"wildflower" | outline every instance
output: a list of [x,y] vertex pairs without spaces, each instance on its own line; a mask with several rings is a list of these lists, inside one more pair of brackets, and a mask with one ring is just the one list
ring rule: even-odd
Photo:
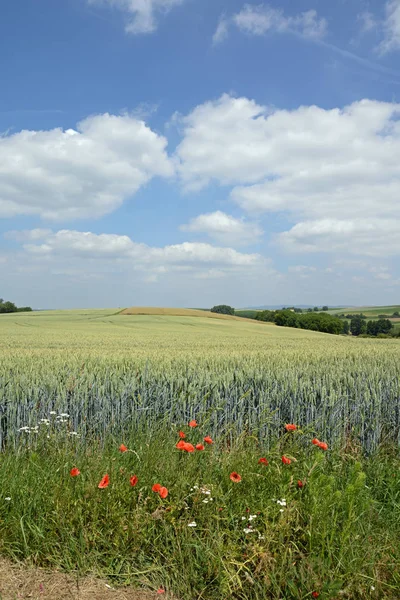
[[242,478],[241,477],[237,472],[232,472],[230,475],[231,482],[232,481],[236,483],[240,482]]
[[189,453],[191,453],[195,451],[195,449],[193,445],[189,443],[184,443],[184,446],[181,448],[185,451]]
[[206,436],[205,438],[204,436],[204,441],[208,444],[210,445],[213,444],[213,441],[211,437],[210,436]]
[[282,506],[287,506],[286,499],[281,499],[283,500],[277,500],[277,503],[281,505]]
[[75,467],[70,470],[70,476],[72,477],[76,477],[80,475],[81,473],[78,468]]
[[194,521],[190,522],[192,523],[188,523],[188,527],[196,527],[197,525],[198,524]]
[[138,477],[135,475],[134,475],[130,477],[130,484],[132,487],[136,486],[136,485],[138,482]]
[[320,441],[316,438],[315,437],[312,441],[313,446],[314,445],[317,445],[317,447],[320,443]]
[[48,414],[52,415],[56,415],[56,411],[50,411],[50,413]]
[[128,448],[123,444],[122,443],[119,447],[119,451],[122,453],[124,453],[128,451]]
[[205,449],[205,448],[203,444],[197,444],[195,448],[197,449],[195,450],[202,451]]
[[69,414],[67,413],[61,413],[59,416],[62,418],[69,418]]
[[184,432],[180,431],[179,432],[179,437],[182,439],[184,439],[186,436]]
[[99,484],[98,483],[98,488],[101,489],[107,488],[109,485],[109,476],[107,473],[101,480]]
[[197,420],[191,420],[189,423],[189,427],[194,428],[198,426],[197,422],[195,421]]
[[183,450],[186,444],[182,439],[176,444],[176,448],[180,450]]
[[159,493],[159,492],[161,488],[161,484],[157,483],[152,486],[152,491],[155,493]]
[[166,591],[162,588],[159,588],[156,593],[159,594],[164,594],[165,592]]
[[318,598],[320,594],[318,593],[320,592],[314,591],[312,593],[312,597],[314,598]]
[[251,527],[250,525],[249,527],[247,527],[243,529],[244,533],[248,534],[249,533],[253,532],[254,531]]
[[5,497],[4,500],[7,501],[11,501],[11,497]]
[[306,483],[301,480],[298,480],[297,485],[298,488],[300,489],[304,487],[305,484]]
[[281,460],[282,460],[283,465],[284,464],[288,464],[287,465],[291,463],[291,459],[290,459],[283,455]]
[[298,427],[294,424],[286,424],[285,427],[286,431],[295,431],[297,428]]
[[265,458],[263,457],[258,460],[258,464],[268,465],[268,460]]
[[167,488],[162,486],[161,488],[160,486],[159,492],[158,492],[161,498],[164,499],[168,496],[168,490]]
[[249,515],[248,521],[249,519],[250,523],[251,521],[257,518],[257,515]]
[[328,444],[324,442],[319,442],[318,447],[323,450],[326,451],[328,448]]

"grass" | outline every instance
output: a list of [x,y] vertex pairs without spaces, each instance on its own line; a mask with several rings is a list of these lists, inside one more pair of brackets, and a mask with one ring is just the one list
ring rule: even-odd
[[[115,309],[92,311],[55,311],[0,316],[0,491],[0,556],[81,575],[89,572],[109,579],[111,585],[131,584],[157,590],[160,586],[177,599],[307,599],[316,591],[321,599],[399,598],[400,472],[399,444],[400,440],[400,346],[397,340],[353,339],[238,319],[153,315],[122,315]],[[196,444],[208,433],[215,441],[204,450],[188,454],[175,449],[180,428]],[[170,494],[164,500],[150,490],[156,481],[168,488]],[[315,434],[329,444],[327,453],[310,443]],[[105,473],[110,474],[111,485],[102,491],[96,486]],[[297,423],[301,429],[286,434],[284,423]],[[233,483],[228,476],[234,470],[242,476],[240,483]],[[75,465],[82,473],[75,479],[68,474]],[[200,426],[191,430],[186,424],[195,417]],[[138,475],[138,485],[130,487],[129,476]],[[117,451],[122,442],[130,449],[126,453]],[[282,464],[282,454],[292,459],[289,465]],[[259,457],[267,457],[268,466],[258,464]],[[298,480],[306,483],[300,490]]]
[[[83,574],[89,572],[108,578],[114,584],[145,585],[151,589],[163,588],[182,598],[267,598],[304,599],[316,590],[322,598],[398,598],[400,575],[395,566],[400,560],[398,541],[400,533],[400,462],[395,453],[376,454],[365,460],[359,448],[350,445],[339,452],[323,451],[311,444],[311,434],[305,431],[283,432],[279,442],[266,453],[257,440],[244,434],[229,447],[216,440],[204,450],[190,454],[176,449],[178,429],[152,428],[124,441],[130,450],[123,453],[118,451],[119,440],[108,439],[106,446],[65,440],[59,432],[47,439],[47,432],[39,435],[37,449],[22,448],[17,452],[2,453],[0,464],[0,478],[4,482],[0,504],[1,536],[0,553],[13,559],[30,561],[39,565]],[[207,430],[200,425],[194,430],[182,425],[188,439],[194,443],[201,441]],[[164,501],[150,489],[157,481],[168,488],[170,494]],[[102,491],[96,486],[106,472],[110,477],[110,486]],[[233,470],[243,477],[238,484],[229,479]],[[82,473],[73,479],[68,472],[76,465]],[[135,473],[138,478],[137,486],[130,487],[129,477]],[[290,456],[291,464],[282,464],[281,455]],[[267,457],[269,465],[258,464],[259,457]],[[298,488],[298,479],[304,483],[304,488]]]

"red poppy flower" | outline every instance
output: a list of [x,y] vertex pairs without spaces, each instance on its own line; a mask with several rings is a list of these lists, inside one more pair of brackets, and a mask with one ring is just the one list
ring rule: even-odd
[[317,591],[313,591],[312,593],[312,597],[314,598],[318,598],[320,595]]
[[189,423],[189,427],[194,428],[198,426],[197,422],[195,421],[197,420],[191,420]]
[[76,477],[80,475],[81,474],[78,468],[75,467],[70,470],[70,476],[72,477]]
[[101,480],[99,484],[98,483],[98,488],[103,489],[108,487],[110,482],[108,473],[101,479]]
[[298,427],[294,424],[286,424],[285,427],[286,430],[289,431],[295,431],[297,428]]
[[132,487],[136,486],[136,485],[138,482],[138,477],[135,475],[134,475],[130,477],[130,484]]
[[282,460],[283,465],[284,464],[291,464],[291,459],[290,459],[283,455],[281,460]]
[[320,443],[320,441],[316,438],[315,437],[312,441],[313,446],[314,445],[317,445],[317,447]]
[[176,448],[180,450],[183,450],[186,444],[182,439],[176,444]]
[[300,480],[298,480],[297,485],[299,489],[303,488],[305,484],[306,483]]
[[268,465],[269,464],[267,459],[263,457],[258,460],[258,464]]
[[324,442],[319,442],[318,447],[323,450],[326,451],[328,448],[328,444]]
[[161,488],[161,484],[157,483],[152,486],[152,491],[156,493],[160,493],[159,492]]
[[201,451],[203,451],[205,448],[203,444],[197,444],[196,446],[196,450]]
[[128,448],[123,444],[122,443],[119,447],[119,451],[122,453],[124,453],[128,451]]
[[184,432],[183,431],[179,431],[179,437],[182,439],[184,439],[186,436]]
[[165,487],[160,487],[159,494],[162,499],[165,499],[168,495],[168,489]]
[[240,482],[242,478],[241,477],[237,472],[232,472],[230,475],[231,482],[232,481],[236,483]]
[[184,447],[182,449],[187,452],[190,453],[194,452],[195,450],[194,446],[192,444],[188,443],[184,443]]
[[164,594],[165,592],[166,591],[162,588],[159,588],[156,593],[159,594]]
[[213,441],[211,437],[210,436],[206,436],[205,438],[204,436],[204,441],[208,444],[210,445],[213,444]]

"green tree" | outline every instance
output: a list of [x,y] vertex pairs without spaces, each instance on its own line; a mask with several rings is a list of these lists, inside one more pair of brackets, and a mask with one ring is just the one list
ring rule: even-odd
[[274,322],[275,320],[275,311],[268,310],[264,310],[257,313],[255,317],[256,320],[267,322]]
[[359,315],[358,315],[351,317],[350,326],[350,330],[352,335],[354,336],[358,336],[364,333],[366,333],[367,329],[367,325],[365,320]]
[[321,310],[325,312],[329,310],[328,306],[324,305]]
[[211,312],[216,313],[230,315],[234,315],[235,313],[235,309],[228,305],[217,305],[212,308],[211,307]]
[[343,320],[342,323],[342,330],[343,334],[344,334],[348,335],[350,330],[349,322],[347,320]]

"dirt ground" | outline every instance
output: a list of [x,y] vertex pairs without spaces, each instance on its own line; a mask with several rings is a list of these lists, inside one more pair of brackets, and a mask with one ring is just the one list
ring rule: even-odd
[[139,600],[172,599],[167,593],[159,594],[155,592],[143,591],[130,588],[115,589],[105,581],[88,578],[82,578],[78,580],[72,576],[61,573],[32,568],[14,564],[0,558],[0,600]]

